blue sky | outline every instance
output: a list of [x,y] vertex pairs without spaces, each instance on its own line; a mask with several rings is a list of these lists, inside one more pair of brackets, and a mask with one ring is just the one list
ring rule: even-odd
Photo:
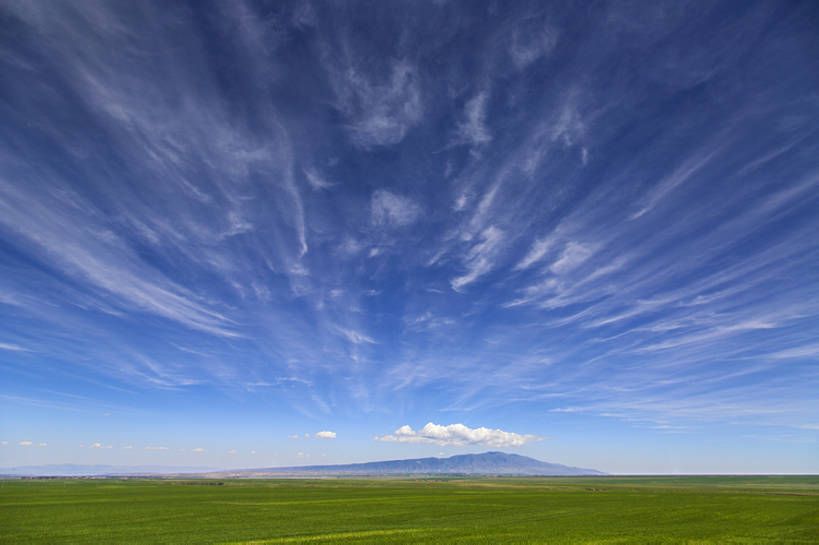
[[0,466],[69,462],[243,467],[375,460],[503,449],[551,461],[615,472],[819,472],[819,34],[816,2],[613,2],[609,3],[475,2],[29,2],[6,0],[0,7],[0,374]]

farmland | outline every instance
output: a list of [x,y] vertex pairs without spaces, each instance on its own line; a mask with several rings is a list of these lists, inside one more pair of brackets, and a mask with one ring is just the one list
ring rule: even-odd
[[819,477],[630,477],[372,479],[180,480],[9,480],[0,482],[0,542],[6,544],[59,543],[219,543],[226,544],[327,543],[647,543],[736,544],[781,543],[806,544],[819,542]]

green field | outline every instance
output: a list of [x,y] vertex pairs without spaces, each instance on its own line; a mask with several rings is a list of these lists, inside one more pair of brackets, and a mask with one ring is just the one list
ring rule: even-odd
[[17,480],[0,482],[0,544],[204,543],[268,544],[283,543],[679,543],[702,544],[819,543],[819,477],[611,477],[391,480],[378,479],[268,480],[192,481],[166,480]]

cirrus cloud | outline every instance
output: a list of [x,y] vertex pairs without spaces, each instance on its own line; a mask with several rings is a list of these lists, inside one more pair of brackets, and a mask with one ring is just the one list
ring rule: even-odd
[[393,193],[383,189],[379,189],[374,192],[371,199],[371,222],[376,225],[391,225],[399,227],[408,225],[413,223],[418,219],[422,212],[421,206],[413,200],[407,197]]
[[438,425],[430,421],[421,430],[414,430],[408,425],[402,426],[389,435],[377,436],[374,440],[386,442],[421,443],[431,443],[443,446],[484,445],[495,447],[504,447],[519,446],[529,443],[542,440],[544,438],[530,434],[521,434],[483,427],[475,428],[470,428],[462,424]]

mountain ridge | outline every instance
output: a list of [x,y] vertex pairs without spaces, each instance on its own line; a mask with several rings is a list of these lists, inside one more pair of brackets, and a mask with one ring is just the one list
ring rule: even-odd
[[533,475],[555,476],[566,475],[606,475],[601,471],[541,461],[530,457],[496,451],[490,451],[485,453],[456,455],[445,458],[430,457],[424,458],[392,460],[349,464],[342,464],[264,468],[244,470],[249,473],[321,473],[344,474],[448,474]]

